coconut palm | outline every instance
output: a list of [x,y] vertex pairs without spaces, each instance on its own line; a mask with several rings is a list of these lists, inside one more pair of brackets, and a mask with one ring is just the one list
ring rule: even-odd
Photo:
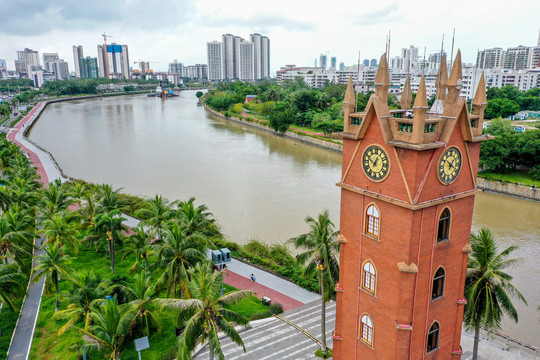
[[103,304],[94,310],[92,310],[90,315],[94,322],[94,324],[90,326],[89,331],[84,329],[77,328],[83,335],[87,348],[96,348],[101,351],[105,352],[108,359],[119,360],[122,349],[124,344],[124,340],[128,337],[135,312],[130,306],[119,306],[115,297],[113,300],[108,300]]
[[310,228],[309,232],[289,240],[296,248],[305,250],[297,255],[297,262],[302,265],[308,263],[304,269],[304,273],[312,273],[316,269],[318,274],[319,289],[322,296],[321,307],[321,315],[322,345],[321,349],[324,354],[327,349],[326,345],[325,322],[326,310],[325,303],[330,300],[335,282],[339,276],[339,263],[338,259],[339,247],[337,240],[338,231],[334,231],[334,226],[329,217],[328,210],[325,209],[316,220],[308,216],[305,220]]
[[113,190],[112,186],[108,184],[103,184],[99,186],[98,193],[99,203],[103,208],[105,212],[110,212],[116,210],[123,211],[126,206],[126,200],[120,196],[120,192],[121,188],[117,189],[118,190]]
[[177,217],[183,226],[187,234],[190,235],[198,232],[207,236],[212,236],[219,233],[218,229],[212,214],[206,210],[208,210],[207,206],[203,204],[198,206],[194,206],[195,198],[191,197],[188,201],[183,201],[178,204]]
[[18,300],[22,299],[28,280],[24,274],[20,272],[18,265],[14,263],[8,264],[0,264],[0,301],[10,307],[14,312],[18,312]]
[[67,279],[71,282],[73,288],[63,296],[64,301],[68,303],[67,309],[58,311],[54,314],[54,318],[68,320],[66,324],[61,327],[58,334],[62,335],[67,328],[82,320],[84,321],[84,330],[88,330],[91,323],[91,311],[96,309],[97,306],[105,301],[105,297],[113,292],[109,280],[103,280],[100,275],[97,275],[92,272],[85,273],[75,273]]
[[71,262],[69,255],[66,255],[58,242],[45,247],[45,253],[37,257],[37,265],[33,270],[35,275],[33,281],[38,282],[44,275],[48,275],[46,278],[46,290],[49,294],[54,285],[56,295],[55,308],[55,312],[58,312],[59,302],[59,280],[61,275],[67,276],[69,272],[74,271],[68,266]]
[[515,297],[526,304],[526,300],[511,282],[513,278],[508,274],[504,270],[516,264],[520,259],[508,258],[511,253],[518,248],[512,245],[499,253],[493,235],[489,229],[483,228],[476,234],[471,234],[470,243],[473,251],[469,254],[465,291],[465,295],[467,299],[464,316],[464,322],[466,329],[475,331],[473,351],[473,359],[477,359],[480,329],[488,329],[495,330],[500,328],[503,313],[517,323],[518,319],[518,314],[510,298]]
[[25,260],[32,257],[32,249],[33,245],[32,240],[32,236],[28,237],[28,232],[21,232],[14,230],[12,225],[5,213],[0,219],[0,256],[2,261],[7,264],[9,258],[17,262],[23,269],[27,268]]
[[152,229],[153,234],[157,235],[158,239],[161,239],[164,225],[173,217],[174,211],[170,207],[168,200],[164,199],[161,195],[157,195],[152,199],[146,201],[144,205],[141,209],[137,211],[137,216],[143,218],[143,225],[148,226]]
[[178,355],[179,359],[191,359],[191,354],[198,342],[209,345],[210,359],[217,355],[220,360],[225,359],[221,347],[218,332],[221,331],[235,343],[245,349],[242,339],[230,321],[245,326],[249,320],[244,316],[223,307],[254,294],[248,290],[235,291],[221,296],[220,291],[223,279],[223,271],[215,272],[212,262],[204,262],[196,265],[192,273],[192,278],[188,284],[192,299],[160,299],[156,301],[165,307],[180,310],[177,320],[177,326],[183,328],[178,340],[179,351]]
[[40,207],[44,217],[47,218],[51,218],[55,214],[57,214],[66,211],[70,205],[74,203],[74,201],[70,196],[67,190],[67,186],[58,180],[43,189],[41,193],[42,195],[40,203]]
[[77,246],[80,242],[79,238],[80,234],[71,222],[71,215],[65,214],[57,214],[52,214],[51,218],[42,222],[42,232],[45,239],[44,244],[53,244],[57,243],[61,246],[66,246],[74,253],[78,253],[78,248]]
[[39,185],[35,181],[31,180],[27,180],[20,178],[15,178],[8,181],[8,188],[7,192],[9,195],[12,204],[17,204],[23,209],[30,209],[34,207],[37,203],[39,199],[39,195],[36,191]]
[[152,252],[152,247],[151,243],[152,237],[148,235],[142,226],[132,228],[133,234],[129,236],[126,246],[122,251],[124,254],[122,260],[131,255],[135,255],[135,262],[130,268],[131,273],[134,273],[141,264],[143,262],[145,270],[149,272],[149,263],[148,259]]
[[127,286],[121,286],[124,292],[130,300],[129,305],[136,311],[132,327],[137,326],[145,336],[150,336],[150,328],[155,328],[159,333],[162,330],[161,323],[154,313],[150,310],[156,291],[150,279],[142,272],[134,276],[134,283]]
[[187,235],[181,225],[174,223],[164,229],[164,242],[155,246],[158,250],[157,256],[158,260],[157,266],[164,270],[163,275],[157,281],[158,286],[167,285],[167,295],[170,296],[180,297],[182,292],[185,296],[189,296],[189,292],[187,284],[189,280],[188,268],[203,260],[205,256],[203,252],[205,244],[205,240],[201,235],[197,234]]
[[96,230],[105,235],[108,242],[108,250],[110,255],[112,272],[114,275],[115,265],[115,242],[121,242],[123,237],[122,232],[127,231],[127,227],[121,223],[126,220],[124,217],[121,217],[121,212],[118,210],[113,210],[107,213],[103,213],[99,214],[96,218]]
[[85,183],[81,181],[76,181],[68,184],[67,191],[68,193],[72,198],[74,202],[80,205],[85,198],[88,193],[88,190]]

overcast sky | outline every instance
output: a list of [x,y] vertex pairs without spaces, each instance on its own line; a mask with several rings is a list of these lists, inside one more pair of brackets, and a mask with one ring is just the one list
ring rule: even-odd
[[537,44],[540,30],[540,0],[504,0],[400,1],[394,0],[372,1],[316,1],[176,0],[153,2],[146,0],[0,0],[0,59],[7,59],[8,69],[13,69],[17,51],[27,47],[40,52],[40,62],[43,52],[56,52],[69,63],[70,71],[74,71],[72,45],[83,45],[85,56],[97,57],[97,44],[104,43],[101,34],[105,32],[113,36],[109,41],[128,45],[131,63],[142,60],[158,62],[150,65],[156,71],[166,71],[168,63],[175,58],[186,65],[207,62],[206,41],[221,40],[221,34],[230,33],[249,40],[249,35],[256,32],[268,36],[271,42],[271,69],[273,77],[279,67],[289,64],[312,66],[321,53],[327,53],[346,65],[357,64],[359,51],[361,58],[379,58],[385,50],[386,35],[391,31],[391,56],[397,56],[401,48],[416,45],[423,55],[425,46],[427,54],[439,52],[443,33],[445,38],[445,49],[450,54],[452,31],[456,29],[455,48],[461,48],[464,62],[475,62],[477,49]]

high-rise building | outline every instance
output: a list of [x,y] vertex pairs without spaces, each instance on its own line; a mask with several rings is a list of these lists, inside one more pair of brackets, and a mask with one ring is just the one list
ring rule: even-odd
[[79,66],[79,70],[80,72],[79,77],[82,78],[99,78],[98,61],[96,57],[83,57],[80,59]]
[[416,62],[418,58],[418,48],[417,48],[412,45],[411,44],[409,48],[402,48],[401,52],[401,56],[403,59],[402,67],[401,70],[405,72],[408,71],[409,67],[410,67],[411,63]]
[[15,63],[15,70],[18,75],[19,73],[19,76],[28,77],[29,73],[29,69],[28,64],[26,60],[20,60],[18,59],[14,61]]
[[504,53],[502,48],[493,48],[491,49],[486,49],[478,52],[476,66],[482,69],[488,69],[501,68],[503,64],[503,53]]
[[368,59],[364,59],[363,61],[363,65],[367,67],[369,66],[370,62],[370,60]]
[[208,75],[208,79],[214,81],[219,81],[224,79],[223,74],[222,47],[222,43],[217,41],[207,42],[207,53]]
[[270,77],[270,42],[269,38],[258,33],[250,34],[250,39],[253,44],[253,62],[254,80],[258,80]]
[[69,72],[68,63],[63,60],[57,60],[53,61],[49,61],[48,63],[49,69],[46,71],[48,71],[55,74],[55,79],[58,80],[64,80],[69,79]]
[[4,59],[0,59],[0,69],[2,70],[6,70],[7,68],[6,60]]
[[25,49],[21,51],[17,51],[17,59],[20,60],[24,60],[27,62],[28,66],[33,65],[40,65],[39,56],[39,55],[38,51],[34,51],[31,49],[25,48]]
[[335,57],[331,57],[330,66],[331,69],[336,70],[337,62],[337,58]]
[[83,47],[82,45],[76,46],[74,44],[73,49],[74,62],[75,70],[75,74],[76,78],[82,78],[80,64],[81,63],[81,59],[84,58]]
[[240,37],[229,34],[223,34],[222,37],[222,44],[223,78],[226,80],[231,80],[238,79],[239,59],[240,44],[245,40]]
[[254,56],[253,49],[253,43],[245,41],[239,44],[239,48],[238,65],[239,63],[238,79],[244,81],[250,81],[254,80],[254,71],[253,66],[254,68],[253,54]]
[[377,60],[375,59],[371,59],[370,64],[370,66],[374,67],[377,66]]
[[184,70],[184,64],[177,61],[179,60],[175,59],[174,60],[171,64],[170,62],[169,65],[168,73],[173,74],[173,73],[178,75],[181,79],[181,77],[185,77]]
[[42,58],[43,56],[43,68],[48,72],[53,72],[51,69],[51,65],[50,65],[52,62],[59,61],[59,58],[58,53],[43,53]]
[[340,244],[340,274],[336,289],[336,323],[333,335],[333,359],[338,360],[361,359],[437,359],[460,360],[462,355],[461,342],[463,314],[466,302],[464,290],[468,254],[473,250],[469,244],[472,220],[481,142],[490,138],[482,133],[484,111],[487,103],[484,78],[480,79],[470,114],[466,100],[459,97],[462,80],[461,55],[459,50],[449,77],[446,68],[446,61],[442,62],[442,81],[438,81],[437,105],[429,109],[424,77],[420,82],[414,103],[411,98],[402,98],[402,109],[413,109],[408,116],[404,110],[390,112],[387,103],[390,80],[385,54],[381,57],[375,81],[375,90],[365,111],[356,112],[354,87],[350,80],[344,99],[343,172],[338,185],[341,189],[340,233],[337,239]]
[[327,70],[327,55],[323,54],[321,54],[320,57],[320,66],[323,70]]
[[340,62],[339,66],[339,70],[342,71],[345,69],[345,65],[344,62]]
[[98,58],[100,77],[113,78],[119,78],[130,79],[130,68],[128,50],[127,45],[121,45],[114,43],[106,45],[98,45]]
[[208,78],[208,68],[206,64],[196,64],[194,65],[188,65],[186,69],[186,73],[185,77],[192,79],[203,80],[207,80]]
[[530,47],[520,45],[519,47],[508,48],[504,54],[503,65],[504,69],[522,70],[531,67],[532,57],[532,48]]

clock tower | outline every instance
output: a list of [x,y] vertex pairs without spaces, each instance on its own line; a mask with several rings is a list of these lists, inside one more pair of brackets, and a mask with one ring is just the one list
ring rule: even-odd
[[461,54],[458,50],[450,76],[447,72],[445,55],[441,61],[435,104],[428,106],[425,81],[422,77],[413,105],[409,78],[405,83],[400,110],[390,110],[387,104],[387,93],[390,85],[386,54],[382,55],[375,81],[375,91],[363,112],[355,112],[355,93],[350,79],[344,101],[343,162],[341,181],[337,184],[341,189],[340,252],[340,278],[336,286],[337,296],[336,328],[333,334],[334,359],[344,360],[361,359],[461,359],[460,343],[464,305],[464,287],[471,226],[481,141],[489,138],[481,133],[486,102],[485,83],[482,75],[473,103],[473,110],[469,112],[466,101],[459,96],[462,81],[461,68]]

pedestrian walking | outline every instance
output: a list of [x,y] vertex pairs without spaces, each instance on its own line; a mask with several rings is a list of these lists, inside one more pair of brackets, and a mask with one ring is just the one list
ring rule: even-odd
[[254,275],[255,274],[250,274],[250,278],[254,283],[256,280],[256,279]]

